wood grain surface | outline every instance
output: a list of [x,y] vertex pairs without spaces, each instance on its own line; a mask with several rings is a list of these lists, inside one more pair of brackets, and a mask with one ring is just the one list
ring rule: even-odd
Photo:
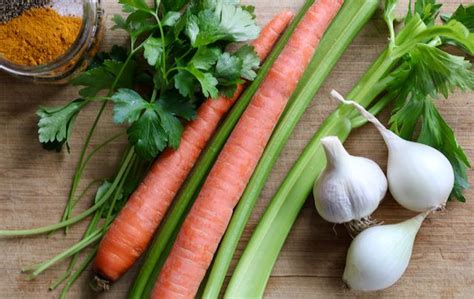
[[[344,288],[341,279],[347,250],[350,240],[342,227],[334,227],[320,218],[315,211],[313,200],[309,199],[294,226],[276,264],[266,292],[266,297],[276,298],[395,297],[474,298],[474,190],[466,192],[467,203],[450,202],[446,211],[431,216],[424,224],[417,238],[411,263],[402,279],[394,286],[384,291],[367,294],[357,293]],[[77,96],[77,89],[69,86],[33,85],[1,73],[0,78],[0,223],[1,229],[26,228],[49,224],[58,221],[62,213],[71,179],[84,137],[98,106],[91,106],[78,117],[71,144],[71,154],[44,151],[37,140],[35,111],[39,105],[60,105]],[[239,247],[240,254],[265,207],[289,169],[321,122],[334,108],[336,103],[329,98],[329,92],[333,87],[344,93],[348,91],[382,50],[387,40],[387,32],[379,16],[375,16],[351,45],[317,95],[296,129],[272,172]],[[34,281],[28,281],[19,269],[51,257],[80,238],[85,224],[76,225],[67,236],[60,232],[52,235],[13,239],[0,239],[0,298],[58,298],[58,292],[48,292],[48,284],[66,268],[65,262],[57,264]],[[447,100],[439,100],[440,111],[452,127],[470,159],[474,161],[474,93],[456,93]],[[372,158],[385,168],[387,151],[380,137],[372,127],[367,126],[353,132],[346,145],[350,153]],[[86,171],[83,187],[93,179],[106,178],[113,173],[127,140],[119,140],[96,156]],[[90,276],[86,275],[71,289],[70,298],[125,298],[127,290],[136,272],[136,266],[106,294],[93,294],[87,284]],[[262,24],[278,11],[287,8],[297,10],[304,0],[248,0],[244,2],[257,6],[258,23]],[[388,223],[401,221],[413,215],[396,204],[391,198],[387,197],[376,213],[376,217]],[[111,122],[109,110],[91,144],[97,144],[118,130]],[[125,34],[108,30],[103,46],[106,50],[113,44],[125,44]],[[110,17],[121,10],[116,0],[107,0],[102,2],[107,12],[107,25],[110,29]],[[459,4],[459,0],[445,0],[444,12],[451,12]],[[90,202],[87,198],[78,205],[78,211],[86,208]],[[474,176],[471,170],[468,177],[474,184]],[[403,8],[408,1],[402,1]]]

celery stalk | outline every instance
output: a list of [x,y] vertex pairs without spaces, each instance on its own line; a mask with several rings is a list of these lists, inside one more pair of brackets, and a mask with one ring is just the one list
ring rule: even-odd
[[256,79],[252,83],[244,92],[210,142],[185,183],[169,211],[165,220],[162,224],[152,244],[148,250],[141,268],[129,292],[128,298],[138,299],[148,296],[154,284],[181,225],[200,188],[225,142],[256,91],[265,77],[273,63],[279,55],[299,22],[309,8],[314,2],[314,0],[306,0],[305,4],[276,44],[272,52],[267,58],[261,68]]
[[289,104],[264,153],[235,211],[211,269],[210,275],[203,294],[203,298],[217,298],[220,292],[226,274],[239,240],[262,188],[275,162],[294,128],[314,96],[339,59],[357,34],[373,14],[378,5],[378,1],[355,0],[346,2],[322,39],[314,56],[303,77],[300,81],[297,89],[291,99]]
[[[261,298],[274,264],[290,230],[299,212],[311,190],[315,179],[315,175],[320,173],[324,168],[326,163],[323,150],[320,144],[321,137],[331,135],[338,136],[341,140],[345,140],[351,131],[351,124],[349,119],[336,112],[327,119],[313,139],[306,148],[298,161],[291,170],[280,189],[284,191],[275,196],[254,233],[244,253],[239,262],[226,291],[225,298]],[[300,177],[302,173],[306,174]]]
[[[308,144],[303,152],[284,180],[258,224],[235,270],[225,294],[225,298],[257,298],[262,297],[274,264],[292,226],[307,197],[311,192],[313,184],[324,168],[326,161],[320,142],[321,138],[330,135],[338,136],[343,142],[352,130],[352,124],[358,119],[352,116],[353,108],[346,106],[341,106],[327,118]],[[400,59],[392,56],[388,48],[380,56],[372,65],[359,82],[347,96],[347,98],[358,102],[365,106],[370,105],[384,90],[388,85],[391,79],[387,74],[398,64]],[[413,18],[404,28],[397,38],[397,44],[410,39],[425,28],[424,24]],[[254,190],[252,195],[257,198],[266,177],[265,173],[270,172],[271,166],[260,173],[261,183],[256,185],[259,190]],[[313,97],[311,93],[300,92],[295,101],[305,101]],[[279,138],[279,135],[273,134],[272,139]],[[288,114],[292,110],[286,110]]]

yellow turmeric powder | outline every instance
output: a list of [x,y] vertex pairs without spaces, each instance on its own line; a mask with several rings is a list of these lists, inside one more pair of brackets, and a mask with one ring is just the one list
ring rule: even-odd
[[20,16],[13,19],[4,24],[0,24],[0,54],[6,59],[16,64],[30,66],[40,65],[52,61],[65,53],[71,47],[79,33],[82,23],[81,18],[70,16],[62,16],[52,9],[43,7],[41,8],[33,8],[26,11]]

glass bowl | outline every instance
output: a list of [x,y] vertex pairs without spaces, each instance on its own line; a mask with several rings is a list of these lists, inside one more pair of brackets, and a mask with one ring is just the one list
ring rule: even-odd
[[93,57],[97,52],[104,33],[103,16],[103,11],[100,5],[100,0],[53,0],[50,4],[51,8],[57,11],[59,14],[76,16],[82,19],[82,25],[78,35],[75,41],[71,46],[63,55],[48,63],[36,66],[26,66],[13,63],[5,59],[0,56],[0,69],[11,74],[40,83],[66,83],[75,73],[85,69]]

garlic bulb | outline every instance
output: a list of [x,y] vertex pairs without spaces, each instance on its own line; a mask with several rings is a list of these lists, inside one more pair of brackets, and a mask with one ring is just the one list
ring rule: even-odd
[[384,289],[392,285],[401,278],[409,263],[413,248],[414,240],[421,225],[427,214],[426,212],[413,218],[397,224],[373,226],[360,233],[352,242],[348,251],[343,278],[344,282],[352,289],[364,291],[374,291]]
[[337,137],[333,136],[322,138],[321,142],[326,154],[327,162],[327,166],[314,186],[313,192],[315,201],[316,208],[321,217],[330,222],[337,223],[344,223],[364,218],[370,216],[377,207],[385,195],[387,190],[387,181],[383,172],[375,162],[369,159],[350,155],[345,149]]
[[391,131],[385,128],[376,118],[357,103],[352,101],[346,101],[340,94],[333,90],[331,95],[344,103],[355,106],[360,113],[369,121],[374,124],[384,139],[389,151],[387,170],[387,175],[390,192],[398,203],[409,210],[420,212],[436,209],[443,207],[448,199],[454,186],[454,171],[448,159],[440,152],[435,148],[422,144],[405,140],[401,138]]

